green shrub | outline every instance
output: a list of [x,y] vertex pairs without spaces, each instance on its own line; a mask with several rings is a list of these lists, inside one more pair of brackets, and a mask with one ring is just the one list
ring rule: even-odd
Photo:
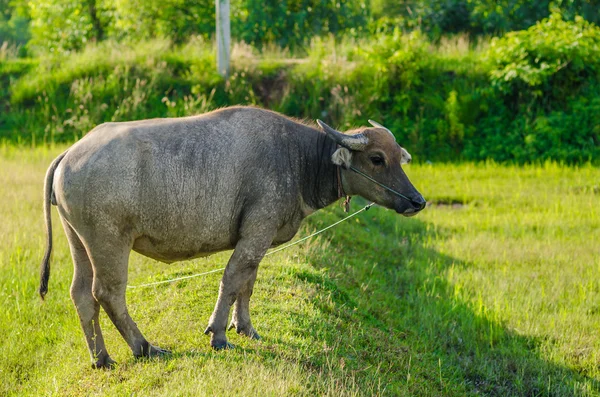
[[[494,70],[490,73],[492,84],[508,95],[517,96],[521,93],[525,93],[540,101],[560,101],[575,95],[584,85],[598,82],[600,74],[600,28],[576,16],[574,21],[564,21],[560,14],[556,13],[525,31],[512,32],[501,38],[492,40],[488,56]],[[525,100],[532,100],[526,95]]]
[[514,161],[521,162],[554,159],[571,163],[598,160],[600,139],[599,128],[594,116],[598,111],[600,87],[600,28],[576,16],[573,21],[565,21],[557,12],[525,31],[512,32],[499,39],[493,39],[486,55],[490,70],[489,110],[494,113],[481,120],[479,134],[473,145],[465,148],[465,154],[468,158],[481,159],[491,157],[501,161]]

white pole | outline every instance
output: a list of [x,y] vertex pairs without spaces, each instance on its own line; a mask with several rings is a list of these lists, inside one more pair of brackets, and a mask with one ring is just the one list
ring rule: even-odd
[[230,64],[230,4],[229,0],[216,0],[216,30],[217,52],[217,67],[218,73],[227,78],[229,74]]

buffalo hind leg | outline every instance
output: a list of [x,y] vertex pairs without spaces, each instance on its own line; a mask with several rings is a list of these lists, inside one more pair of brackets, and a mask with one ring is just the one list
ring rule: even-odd
[[260,336],[256,331],[252,325],[250,316],[249,305],[250,298],[253,292],[253,288],[257,273],[257,268],[255,270],[241,290],[238,294],[235,302],[231,322],[228,329],[234,329],[237,333],[251,338],[257,340],[261,340]]
[[128,262],[130,250],[130,246],[124,246],[122,241],[111,244],[108,239],[99,238],[100,246],[89,246],[89,252],[94,268],[93,294],[101,305],[117,329],[131,349],[135,357],[150,357],[164,354],[169,352],[152,345],[146,340],[129,314],[126,304],[126,293]]
[[91,263],[85,248],[80,239],[68,223],[63,220],[63,225],[69,244],[74,266],[74,273],[70,293],[73,302],[76,308],[79,318],[86,340],[92,361],[92,368],[111,368],[116,363],[110,357],[106,349],[102,333],[99,322],[99,314],[100,306],[98,302],[94,297],[92,293],[93,272]]
[[[210,343],[213,348],[218,350],[222,349],[233,348],[233,345],[227,341],[226,330],[230,308],[244,288],[252,278],[256,276],[257,269],[259,264],[271,243],[272,238],[268,239],[259,236],[270,235],[267,233],[260,233],[258,232],[253,234],[253,238],[243,238],[238,242],[226,268],[220,284],[219,293],[215,308],[210,318],[208,326],[205,331],[207,335],[212,333]],[[252,293],[248,289],[246,294]],[[241,303],[246,299],[241,299]]]

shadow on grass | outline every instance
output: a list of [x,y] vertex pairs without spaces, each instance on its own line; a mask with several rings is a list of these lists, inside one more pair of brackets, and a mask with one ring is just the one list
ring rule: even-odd
[[[317,247],[309,252],[308,260],[315,270],[297,271],[294,276],[306,283],[314,292],[309,300],[321,314],[318,321],[300,317],[296,319],[324,347],[306,359],[308,366],[328,367],[332,374],[341,369],[367,383],[384,380],[388,393],[417,395],[434,394],[539,395],[578,395],[599,392],[599,382],[567,367],[546,361],[540,352],[541,339],[516,334],[493,317],[493,312],[463,300],[445,277],[450,267],[467,267],[471,265],[440,253],[427,246],[434,227],[415,218],[407,219],[387,216],[380,210],[366,213],[358,222],[347,223],[336,231],[325,249]],[[332,211],[311,222],[316,229],[340,216],[337,211]]]

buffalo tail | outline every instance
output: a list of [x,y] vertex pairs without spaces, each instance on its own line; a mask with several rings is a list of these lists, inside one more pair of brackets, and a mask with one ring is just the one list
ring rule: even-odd
[[40,279],[39,294],[43,300],[47,292],[50,274],[50,258],[52,250],[52,228],[51,209],[52,189],[55,171],[59,164],[66,154],[68,152],[64,152],[53,161],[47,171],[44,184],[44,211],[46,230],[46,249],[40,268]]

